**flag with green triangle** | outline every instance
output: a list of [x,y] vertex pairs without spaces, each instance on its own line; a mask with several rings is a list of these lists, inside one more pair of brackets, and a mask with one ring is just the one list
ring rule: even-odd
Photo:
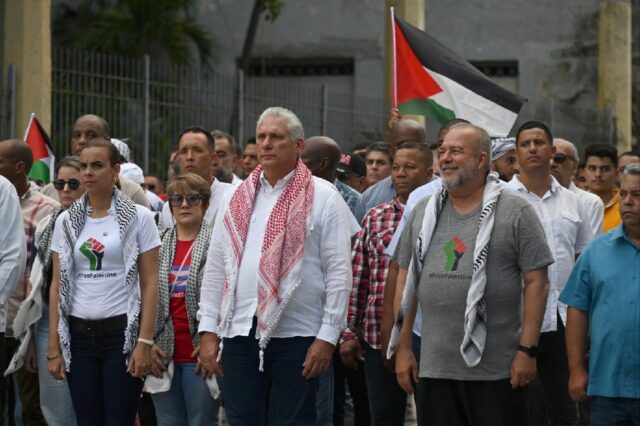
[[32,114],[24,136],[24,142],[30,146],[33,154],[33,163],[28,175],[30,179],[42,181],[46,184],[53,180],[54,174],[55,157],[53,151],[51,142],[46,132],[35,116],[35,114]]
[[394,83],[393,92],[394,102],[402,114],[428,115],[443,123],[454,118],[463,118],[483,128],[492,136],[507,136],[516,119],[525,99],[502,88],[465,60],[428,34],[395,16],[392,10],[392,33],[394,37]]

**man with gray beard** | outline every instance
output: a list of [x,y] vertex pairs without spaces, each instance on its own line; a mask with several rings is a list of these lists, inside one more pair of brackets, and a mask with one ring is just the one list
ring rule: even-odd
[[[438,150],[438,159],[443,187],[432,196],[419,202],[412,211],[393,257],[399,264],[395,310],[398,314],[387,355],[396,354],[396,373],[399,384],[407,393],[414,393],[417,384],[418,424],[441,425],[503,425],[528,424],[526,386],[535,378],[536,364],[534,358],[548,290],[547,266],[553,262],[540,221],[530,204],[502,188],[496,173],[490,172],[491,142],[485,130],[471,124],[461,123],[451,127]],[[423,312],[419,369],[412,349],[412,327],[418,302]]]

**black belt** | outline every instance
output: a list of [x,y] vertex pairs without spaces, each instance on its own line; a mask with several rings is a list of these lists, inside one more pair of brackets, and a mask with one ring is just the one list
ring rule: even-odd
[[75,333],[79,333],[89,337],[100,337],[108,333],[116,331],[123,331],[127,326],[127,317],[126,313],[121,315],[99,320],[87,320],[71,316],[69,316],[69,323],[71,331]]

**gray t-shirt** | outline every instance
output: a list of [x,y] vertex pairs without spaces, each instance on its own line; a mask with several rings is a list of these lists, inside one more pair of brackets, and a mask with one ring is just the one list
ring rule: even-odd
[[[418,297],[423,313],[421,355],[419,377],[459,380],[498,380],[508,378],[512,360],[517,350],[521,330],[522,314],[522,274],[554,263],[543,229],[536,213],[530,204],[516,195],[503,191],[496,207],[494,226],[492,230],[487,261],[487,282],[484,295],[487,308],[487,339],[481,362],[474,368],[467,367],[459,351],[464,334],[464,315],[468,290],[471,280],[475,242],[478,230],[478,219],[480,208],[467,215],[458,215],[448,201],[441,213],[425,258],[418,288]],[[408,268],[414,246],[422,226],[427,198],[416,205],[404,230],[394,257],[401,267]]]

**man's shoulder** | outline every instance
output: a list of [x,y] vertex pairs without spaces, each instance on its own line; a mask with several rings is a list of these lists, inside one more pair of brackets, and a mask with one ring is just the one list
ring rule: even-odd
[[32,202],[37,203],[44,207],[52,210],[60,206],[59,202],[56,200],[38,191],[30,190],[29,198]]
[[393,187],[390,175],[365,190],[362,194],[363,200],[368,200],[376,196],[382,192],[388,191],[388,190]]
[[604,209],[604,204],[599,196],[584,190],[576,187],[574,192],[578,198],[588,205],[593,206],[602,206]]
[[218,194],[226,194],[227,192],[231,192],[235,190],[238,186],[228,183],[222,182],[216,179],[217,180],[214,180],[211,186],[212,195],[212,197],[214,192]]

